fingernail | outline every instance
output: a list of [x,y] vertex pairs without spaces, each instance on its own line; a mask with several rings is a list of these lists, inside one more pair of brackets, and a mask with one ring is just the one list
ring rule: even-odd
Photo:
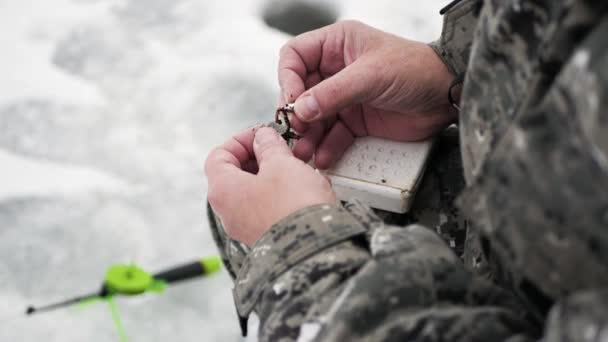
[[295,114],[301,119],[305,121],[310,121],[316,118],[320,114],[319,105],[316,99],[312,95],[308,95],[303,97],[298,98],[295,103]]

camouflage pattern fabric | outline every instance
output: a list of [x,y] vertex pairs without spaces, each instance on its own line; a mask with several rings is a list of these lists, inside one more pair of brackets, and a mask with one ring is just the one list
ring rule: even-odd
[[440,38],[436,41],[429,44],[439,56],[454,75],[462,75],[466,72],[470,56],[471,49],[473,42],[473,34],[477,25],[477,19],[482,1],[474,0],[462,0],[455,6],[450,9],[444,16],[444,22]]
[[608,2],[586,0],[461,0],[446,13],[442,38],[431,45],[454,74],[466,74],[462,91],[459,130],[466,187],[457,202],[467,222],[452,203],[463,185],[462,170],[453,156],[459,147],[442,139],[410,214],[401,218],[381,212],[379,216],[355,201],[342,206],[314,206],[295,213],[273,226],[250,250],[227,238],[211,209],[210,216],[216,241],[235,280],[234,299],[242,324],[254,310],[260,318],[259,341],[534,341],[557,342],[608,341],[608,112]]
[[507,292],[464,269],[459,258],[437,234],[425,227],[416,224],[403,227],[387,225],[368,208],[355,201],[344,206],[321,205],[303,209],[273,226],[256,244],[248,254],[237,274],[234,291],[235,303],[244,328],[246,318],[254,309],[260,318],[260,341],[334,341],[339,339],[380,341],[399,340],[408,336],[415,340],[422,330],[450,329],[440,336],[451,341],[484,341],[487,336],[515,337],[522,331],[535,332],[519,301]]
[[471,241],[479,255],[465,255],[466,265],[475,265],[475,259],[487,259],[495,281],[511,290],[529,303],[529,310],[542,318],[556,301],[581,291],[608,287],[608,137],[608,114],[605,110],[608,100],[608,5],[605,1],[548,0],[544,1],[486,1],[481,12],[462,95],[463,100],[460,121],[463,160],[468,187],[460,199],[460,206],[472,223],[471,234],[477,236],[477,241]]

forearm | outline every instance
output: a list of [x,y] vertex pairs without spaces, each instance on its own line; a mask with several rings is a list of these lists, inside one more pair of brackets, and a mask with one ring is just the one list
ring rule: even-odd
[[369,253],[363,248],[356,245],[353,240],[362,239],[370,226],[359,221],[343,208],[336,205],[320,205],[303,209],[280,221],[267,231],[253,247],[237,273],[234,291],[235,303],[238,313],[242,320],[246,320],[250,313],[255,310],[261,318],[260,336],[261,340],[274,340],[273,336],[292,337],[298,333],[305,314],[311,310],[311,305],[323,298],[325,291],[339,286],[342,281],[355,272],[369,257]]
[[[338,207],[307,209],[275,226],[254,248],[240,272],[235,285],[235,301],[243,318],[253,309],[260,317],[259,339],[263,341],[304,339],[318,341],[351,340],[360,339],[383,340],[393,337],[417,339],[426,338],[430,341],[451,340],[455,341],[504,340],[530,329],[517,315],[518,306],[509,295],[466,272],[459,260],[436,234],[421,226],[397,227],[384,226],[381,221],[360,206],[351,205],[347,211]],[[291,247],[278,247],[286,241],[292,241]],[[335,230],[349,233],[336,235]],[[327,241],[321,234],[328,234]]]

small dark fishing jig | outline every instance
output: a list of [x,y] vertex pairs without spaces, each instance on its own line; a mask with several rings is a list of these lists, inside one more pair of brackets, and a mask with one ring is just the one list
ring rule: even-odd
[[275,119],[274,124],[272,123],[269,125],[272,127],[288,142],[295,139],[299,139],[302,138],[292,130],[288,115],[290,113],[294,113],[294,104],[286,104],[286,105],[277,109],[275,113]]

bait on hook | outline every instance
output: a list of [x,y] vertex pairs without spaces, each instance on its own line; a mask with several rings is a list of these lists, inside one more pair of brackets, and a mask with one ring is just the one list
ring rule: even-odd
[[289,143],[291,140],[298,139],[302,138],[292,130],[291,124],[289,120],[289,113],[295,113],[294,108],[294,104],[292,103],[278,108],[275,113],[275,121],[271,123],[267,126],[274,128],[283,138],[283,139]]

